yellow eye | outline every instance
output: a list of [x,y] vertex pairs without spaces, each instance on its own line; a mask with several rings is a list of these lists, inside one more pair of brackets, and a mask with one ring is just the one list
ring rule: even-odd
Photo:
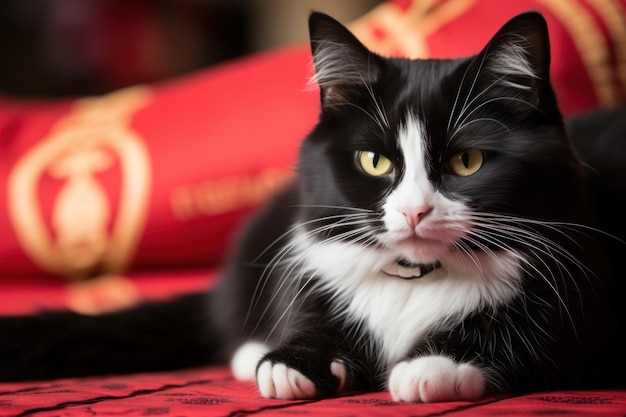
[[457,175],[465,177],[473,175],[482,167],[484,160],[484,156],[482,151],[474,149],[455,154],[449,161],[452,171]]
[[372,176],[382,176],[390,173],[393,169],[393,164],[388,158],[381,154],[375,152],[363,151],[358,152],[358,160],[360,165],[364,172]]

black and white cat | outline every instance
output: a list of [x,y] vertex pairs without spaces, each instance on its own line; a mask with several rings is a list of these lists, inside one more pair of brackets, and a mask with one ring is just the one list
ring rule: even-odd
[[[532,11],[509,20],[477,56],[452,60],[386,59],[368,51],[345,27],[326,15],[315,13],[310,16],[311,46],[322,103],[319,121],[302,145],[295,182],[281,193],[253,220],[241,237],[219,285],[207,294],[190,296],[98,317],[87,317],[65,312],[0,319],[0,380],[12,380],[166,369],[230,360],[237,378],[256,380],[262,397],[296,399],[339,395],[349,391],[388,389],[396,402],[474,400],[498,392],[592,387],[619,383],[623,366],[622,335],[614,309],[617,298],[607,243],[620,258],[625,250],[599,228],[623,227],[624,192],[604,182],[601,158],[587,145],[583,159],[594,165],[592,170],[581,162],[567,134],[549,79],[549,39],[544,18]],[[625,115],[621,108],[602,122],[609,135],[606,150],[625,134],[608,126]],[[600,223],[594,220],[592,196],[604,196]],[[619,159],[612,167],[626,173]],[[589,118],[577,131],[593,123]],[[580,143],[592,140],[580,135]]]

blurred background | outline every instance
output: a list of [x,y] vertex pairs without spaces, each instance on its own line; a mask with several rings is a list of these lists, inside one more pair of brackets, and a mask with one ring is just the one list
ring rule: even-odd
[[307,41],[307,15],[312,10],[325,11],[344,23],[360,16],[382,1],[370,0],[0,0],[0,94],[18,96],[54,97],[99,94],[130,85],[167,79],[250,53],[300,42]]

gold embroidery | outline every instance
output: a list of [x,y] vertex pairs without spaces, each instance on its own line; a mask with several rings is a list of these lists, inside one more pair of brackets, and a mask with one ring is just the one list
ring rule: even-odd
[[599,103],[604,106],[615,104],[617,99],[613,86],[609,51],[605,40],[595,21],[588,11],[574,0],[536,0],[552,12],[570,35],[575,46],[579,53],[594,87]]
[[111,275],[104,275],[94,279],[82,282],[77,282],[67,286],[67,303],[72,310],[79,313],[89,315],[95,315],[127,308],[137,303],[139,299],[139,295],[136,288],[132,282],[123,276]]
[[268,168],[253,177],[233,177],[214,180],[207,180],[196,184],[180,186],[173,191],[170,197],[171,206],[174,217],[180,221],[184,221],[203,216],[212,216],[242,209],[248,207],[253,207],[265,201],[276,191],[292,178],[293,174],[292,170]]
[[[626,11],[623,6],[619,1],[611,0],[589,0],[588,4],[596,10],[604,22],[612,38],[612,43],[615,53],[616,62],[615,67],[616,81],[621,83],[621,93],[617,99],[622,100],[626,99]],[[616,90],[620,88],[620,85],[615,85]]]
[[[426,58],[430,55],[426,38],[444,25],[457,18],[468,10],[475,4],[476,0],[458,0],[438,1],[431,0],[427,1],[413,1],[408,10],[403,11],[392,4],[382,4],[361,18],[349,25],[350,30],[369,48],[382,55],[399,55],[409,58]],[[383,30],[385,35],[384,39],[378,39],[375,34],[375,29]]]
[[64,184],[57,196],[52,209],[52,228],[56,235],[56,241],[63,262],[73,270],[85,270],[98,263],[105,253],[108,239],[108,233],[107,229],[111,216],[106,192],[95,178],[96,174],[109,168],[113,163],[113,158],[104,150],[87,143],[83,145],[78,145],[70,149],[49,167],[50,174]]
[[429,14],[428,19],[426,19],[422,28],[422,32],[427,36],[429,36],[443,26],[458,18],[465,13],[475,5],[476,0],[456,0],[452,1],[442,2],[443,4],[435,9]]
[[[18,160],[9,176],[8,185],[8,201],[9,215],[21,246],[29,257],[44,270],[76,280],[88,277],[101,272],[120,272],[126,267],[142,233],[146,215],[150,184],[150,169],[148,153],[141,139],[129,126],[132,114],[149,102],[151,95],[146,88],[136,87],[102,97],[79,100],[71,112],[56,123],[49,135],[31,148]],[[96,175],[110,169],[117,164],[122,174],[118,204],[115,208]],[[53,197],[51,220],[46,222],[42,210],[39,191],[42,181],[54,181],[60,190]]]
[[[381,55],[386,56],[422,57],[426,55],[426,43],[416,27],[419,27],[421,16],[413,16],[412,8],[404,12],[392,3],[384,3],[357,20],[347,26],[363,44],[371,50]],[[383,31],[383,37],[377,37],[377,30]]]

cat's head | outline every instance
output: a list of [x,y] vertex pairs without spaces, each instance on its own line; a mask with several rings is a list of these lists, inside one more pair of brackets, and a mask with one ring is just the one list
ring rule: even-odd
[[418,265],[427,271],[450,259],[479,252],[491,252],[528,245],[524,239],[506,234],[525,221],[575,221],[576,217],[578,167],[569,145],[549,77],[550,52],[547,26],[541,14],[531,12],[517,16],[504,25],[477,56],[450,60],[412,60],[382,57],[369,51],[342,25],[326,15],[314,13],[309,20],[315,76],[321,95],[321,112],[318,124],[303,144],[298,165],[301,209],[300,220],[317,240],[338,241],[376,248],[398,262],[392,274],[412,274]]

